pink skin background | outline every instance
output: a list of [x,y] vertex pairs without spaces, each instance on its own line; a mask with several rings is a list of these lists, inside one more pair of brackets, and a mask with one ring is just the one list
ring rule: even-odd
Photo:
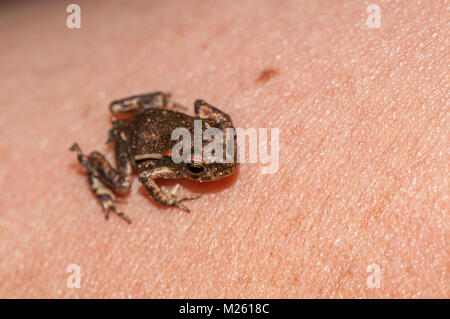
[[[68,1],[3,1],[0,5],[1,70],[0,87],[0,206],[0,297],[154,297],[395,298],[449,298],[449,101],[449,6],[443,1],[222,1],[76,1],[81,7],[81,29],[66,28]],[[113,214],[106,222],[100,205],[89,189],[85,173],[68,148],[76,140],[85,151],[99,150],[112,159],[112,147],[104,144],[112,120],[107,106],[112,99],[159,90],[173,92],[174,100],[191,107],[195,99],[202,98],[230,114],[238,128],[280,128],[280,169],[273,175],[260,174],[261,164],[243,164],[235,175],[217,182],[202,184],[181,180],[182,192],[201,193],[202,198],[187,203],[193,213],[156,205],[135,178],[127,203],[118,205],[134,220],[130,226]],[[373,2],[381,7],[381,28],[368,29],[366,7]],[[77,264],[81,270],[81,288],[67,288],[69,264]],[[380,267],[381,287],[372,289],[367,284],[367,266],[374,264]],[[177,181],[163,182],[172,187]]]

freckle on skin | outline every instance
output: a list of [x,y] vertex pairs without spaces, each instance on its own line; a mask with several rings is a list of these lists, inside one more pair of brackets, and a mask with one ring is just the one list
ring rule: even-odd
[[86,105],[86,106],[83,111],[82,114],[82,116],[83,120],[87,119],[89,117],[91,109],[91,106],[90,105]]
[[265,83],[267,82],[274,77],[280,73],[275,69],[271,68],[265,68],[260,74],[256,81],[258,83]]

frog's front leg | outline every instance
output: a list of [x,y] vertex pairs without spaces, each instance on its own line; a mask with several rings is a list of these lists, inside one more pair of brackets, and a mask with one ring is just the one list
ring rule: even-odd
[[169,109],[174,108],[186,109],[185,107],[179,104],[170,101],[170,93],[158,92],[153,92],[153,93],[137,95],[132,96],[122,99],[114,101],[110,104],[110,108],[111,112],[115,115],[134,111],[141,111],[146,109],[153,108]]
[[76,151],[78,159],[81,165],[84,166],[87,172],[90,185],[93,192],[101,202],[103,206],[105,217],[109,218],[109,210],[111,210],[127,221],[129,223],[131,223],[130,218],[116,208],[116,204],[117,200],[114,192],[121,194],[123,194],[129,191],[131,184],[131,166],[126,156],[121,156],[117,153],[118,166],[117,170],[108,162],[104,155],[96,151],[92,152],[87,156],[83,153],[77,143],[74,143],[69,150]]
[[154,168],[146,170],[139,174],[139,180],[145,187],[152,197],[159,203],[163,205],[170,206],[174,206],[179,208],[187,212],[190,212],[189,208],[188,208],[182,204],[183,201],[188,200],[197,199],[201,195],[195,194],[184,196],[177,196],[176,193],[179,187],[178,183],[173,189],[169,191],[164,187],[160,187],[156,184],[155,179],[160,178],[176,178],[176,173],[169,168],[159,167],[161,168]]
[[217,108],[213,106],[202,100],[196,100],[194,104],[194,109],[195,113],[199,118],[204,119],[212,119],[219,123],[222,123],[224,127],[233,127],[232,121],[230,116]]

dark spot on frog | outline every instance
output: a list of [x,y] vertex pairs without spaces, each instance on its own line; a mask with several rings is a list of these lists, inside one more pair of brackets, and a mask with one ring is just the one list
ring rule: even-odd
[[259,76],[256,80],[256,83],[260,83],[263,84],[267,82],[271,79],[279,74],[279,73],[276,69],[272,68],[266,68],[261,72]]

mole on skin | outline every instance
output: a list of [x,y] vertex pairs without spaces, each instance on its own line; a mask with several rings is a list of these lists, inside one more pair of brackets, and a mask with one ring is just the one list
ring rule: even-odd
[[265,83],[267,82],[274,77],[279,73],[276,69],[270,68],[265,68],[260,74],[256,81],[256,82],[261,83]]

